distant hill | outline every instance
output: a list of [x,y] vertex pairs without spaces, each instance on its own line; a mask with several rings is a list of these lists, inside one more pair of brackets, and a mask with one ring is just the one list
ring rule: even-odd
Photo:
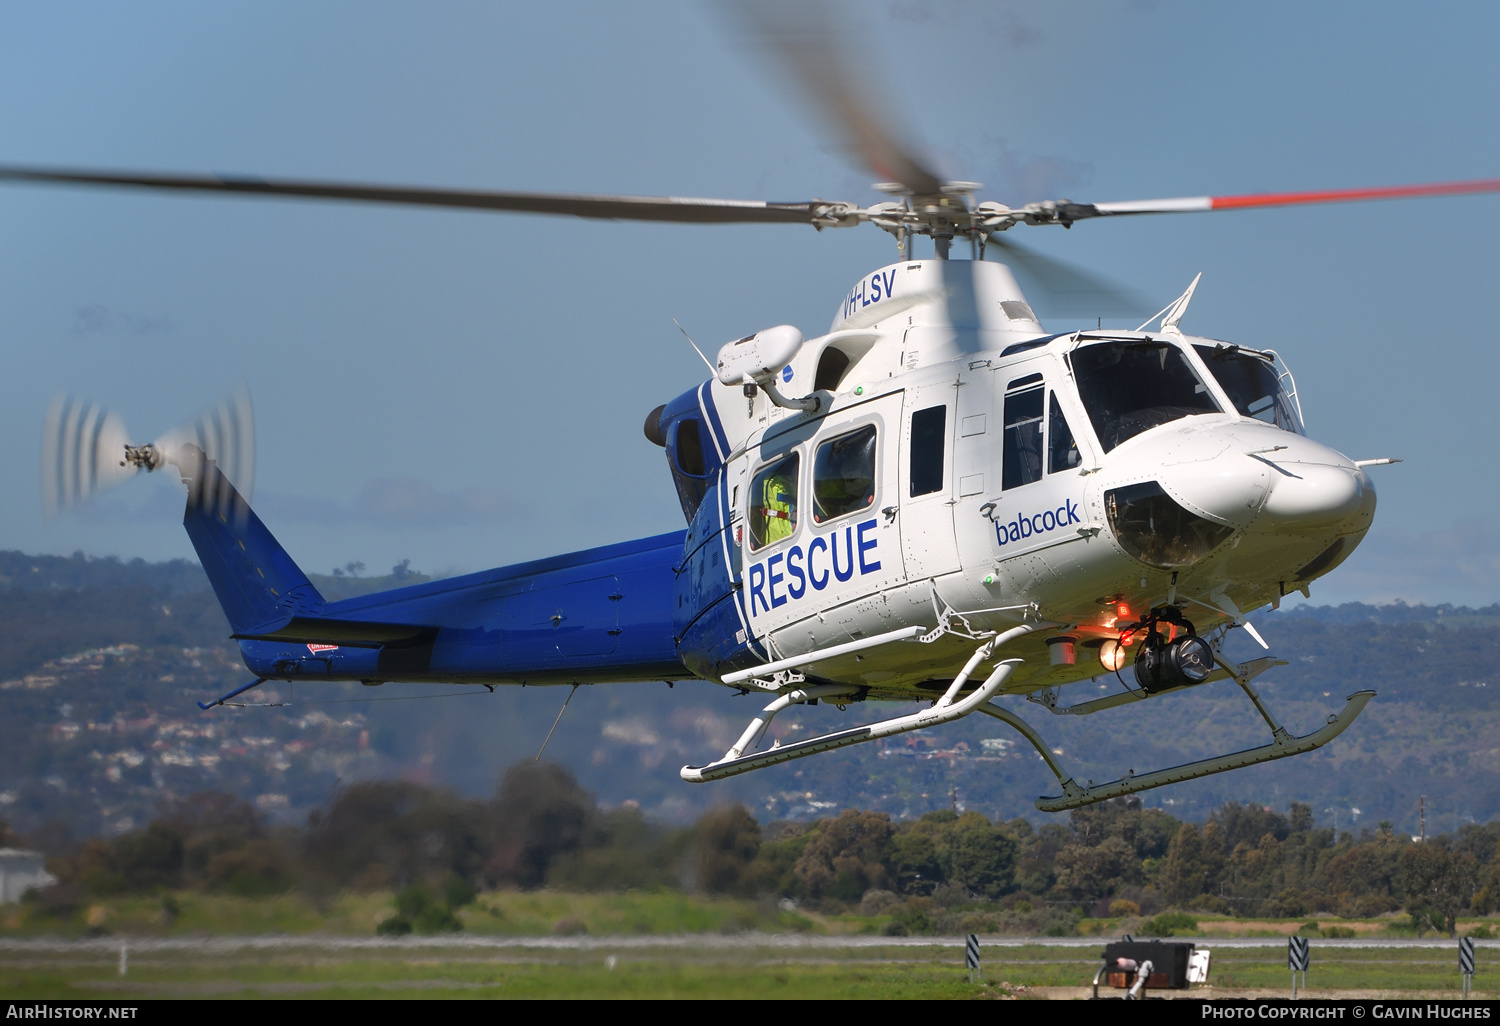
[[1378,606],[1361,603],[1347,603],[1337,606],[1315,606],[1305,604],[1289,610],[1283,615],[1292,619],[1305,618],[1328,624],[1348,625],[1365,624],[1379,624],[1389,626],[1420,624],[1435,627],[1479,626],[1483,627],[1500,625],[1500,603],[1478,609],[1448,604],[1433,606],[1420,605],[1412,606],[1399,601],[1388,605]]
[[[271,708],[219,708],[204,714],[195,705],[249,681],[217,604],[196,565],[0,553],[0,817],[25,830],[59,818],[79,833],[118,832],[144,823],[162,798],[206,788],[229,789],[276,816],[298,818],[342,783],[373,776],[404,776],[487,796],[505,766],[535,756],[567,695],[565,688],[470,689],[397,685],[268,685],[244,697]],[[1381,695],[1346,734],[1320,753],[1146,793],[1143,799],[1186,819],[1200,819],[1229,800],[1285,807],[1292,800],[1307,802],[1325,825],[1370,825],[1384,818],[1415,833],[1418,795],[1425,795],[1430,830],[1500,816],[1500,608],[1348,605],[1257,614],[1255,623],[1287,665],[1256,682],[1274,712],[1297,734],[1313,729],[1354,690],[1373,686]],[[1058,788],[1034,751],[988,717],[808,759],[711,785],[685,785],[676,769],[720,755],[762,703],[711,684],[686,683],[586,687],[573,699],[547,749],[607,804],[634,802],[656,817],[685,822],[719,801],[742,800],[764,820],[814,817],[849,805],[911,816],[956,803],[994,817],[1046,819],[1030,802]],[[1234,684],[1222,683],[1087,717],[1052,716],[1041,707],[1011,699],[1078,777],[1101,780],[1264,743],[1268,732]],[[866,722],[897,707],[799,708],[776,721],[783,735]],[[385,578],[318,576],[314,583],[331,598],[428,579],[404,566]],[[1104,676],[1064,690],[1069,703],[1117,689],[1120,683]],[[1246,656],[1259,651],[1248,638],[1238,638]]]

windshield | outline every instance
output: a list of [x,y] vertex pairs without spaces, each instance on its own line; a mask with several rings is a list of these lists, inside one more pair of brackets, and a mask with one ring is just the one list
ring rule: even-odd
[[1198,345],[1194,347],[1239,413],[1292,432],[1301,433],[1300,422],[1270,360],[1260,354],[1234,346],[1221,344],[1216,346]]
[[1110,341],[1083,346],[1068,354],[1080,395],[1102,447],[1106,453],[1130,438],[1153,427],[1190,415],[1222,412],[1182,351],[1165,341],[1141,340],[1137,341]]

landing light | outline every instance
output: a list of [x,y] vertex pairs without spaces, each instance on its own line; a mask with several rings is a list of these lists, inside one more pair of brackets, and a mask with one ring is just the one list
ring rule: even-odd
[[1099,648],[1099,661],[1106,670],[1116,672],[1122,669],[1127,659],[1127,653],[1124,645],[1113,639],[1105,641]]

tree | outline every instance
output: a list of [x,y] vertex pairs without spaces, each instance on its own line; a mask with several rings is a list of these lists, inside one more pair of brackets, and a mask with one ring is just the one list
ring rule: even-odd
[[1118,836],[1110,836],[1093,845],[1070,843],[1059,852],[1056,861],[1057,887],[1076,899],[1095,900],[1111,896],[1121,884],[1137,877],[1139,873],[1139,864],[1130,845]]
[[[1022,889],[1031,894],[1044,895],[1053,888],[1057,877],[1057,856],[1070,840],[1067,828],[1056,823],[1047,823],[1028,835],[1024,835],[1023,845],[1016,867],[1017,882]],[[1012,821],[1011,826],[1017,833],[1016,824]]]
[[1440,843],[1421,843],[1408,846],[1401,856],[1401,872],[1406,908],[1419,932],[1428,927],[1455,936],[1457,914],[1468,904],[1475,888],[1477,873],[1477,862],[1470,853],[1457,854]]
[[856,901],[871,887],[886,888],[890,879],[884,864],[893,834],[893,827],[887,814],[846,809],[836,818],[819,822],[795,866],[795,874],[805,893],[812,897],[828,896],[847,901]]
[[920,829],[920,824],[898,833],[893,837],[888,861],[893,877],[894,888],[903,894],[929,895],[945,878],[933,831]]
[[450,793],[411,782],[367,781],[340,790],[325,811],[311,815],[302,839],[305,866],[325,885],[371,890],[389,887],[400,888],[414,882],[434,882],[455,874],[468,880],[476,876],[481,862],[477,809]]
[[1395,895],[1400,890],[1400,864],[1402,845],[1392,834],[1384,831],[1372,838],[1349,846],[1331,857],[1323,868],[1324,893],[1332,910],[1347,917],[1363,917],[1380,914],[1396,908],[1401,904]]
[[753,873],[752,867],[760,849],[762,832],[760,825],[741,803],[714,808],[699,820],[694,830],[695,874],[697,886],[708,893],[753,894],[763,874]]
[[1198,896],[1215,892],[1225,867],[1221,835],[1217,824],[1210,822],[1202,830],[1190,823],[1182,824],[1168,845],[1167,854],[1158,876],[1158,885],[1166,902],[1173,906],[1188,908]]
[[1218,823],[1223,834],[1225,850],[1231,851],[1244,843],[1254,847],[1269,833],[1279,842],[1286,839],[1291,832],[1291,822],[1267,807],[1231,802],[1213,811],[1211,821]]
[[594,797],[580,787],[572,773],[560,765],[521,762],[507,769],[490,812],[490,850],[484,874],[492,884],[510,884],[527,890],[545,884],[549,868],[557,857],[575,850],[600,832]]
[[978,813],[969,812],[942,826],[937,835],[937,855],[947,881],[962,887],[971,893],[995,899],[1012,890],[1019,847],[1016,841],[1005,831]]
[[289,854],[267,835],[258,812],[245,801],[221,791],[202,791],[162,804],[158,821],[183,838],[183,886],[232,891],[244,895],[275,893],[290,886],[292,874]]
[[1477,881],[1479,888],[1471,903],[1473,911],[1481,915],[1488,915],[1500,908],[1500,845],[1496,846],[1490,858],[1480,871]]

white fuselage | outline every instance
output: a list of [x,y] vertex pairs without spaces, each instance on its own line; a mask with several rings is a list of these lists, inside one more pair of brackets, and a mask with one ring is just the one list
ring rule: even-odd
[[[1098,644],[1120,636],[1119,626],[1171,601],[1202,630],[1271,602],[1333,568],[1359,543],[1374,516],[1374,491],[1364,471],[1341,454],[1303,436],[1296,403],[1276,383],[1282,370],[1263,357],[1174,331],[1045,333],[1006,267],[986,262],[913,260],[867,275],[845,298],[829,334],[805,342],[781,378],[787,396],[817,392],[826,399],[817,413],[784,410],[737,387],[713,383],[733,529],[725,535],[725,555],[740,577],[741,614],[748,636],[771,658],[796,655],[908,627],[948,624],[960,630],[932,644],[899,643],[818,662],[808,674],[870,686],[872,698],[911,698],[939,691],[976,644],[963,636],[1039,620],[1057,624],[1008,648],[1027,660],[1006,687],[1014,693],[1101,675]],[[1060,636],[1075,644],[1046,646]]]

